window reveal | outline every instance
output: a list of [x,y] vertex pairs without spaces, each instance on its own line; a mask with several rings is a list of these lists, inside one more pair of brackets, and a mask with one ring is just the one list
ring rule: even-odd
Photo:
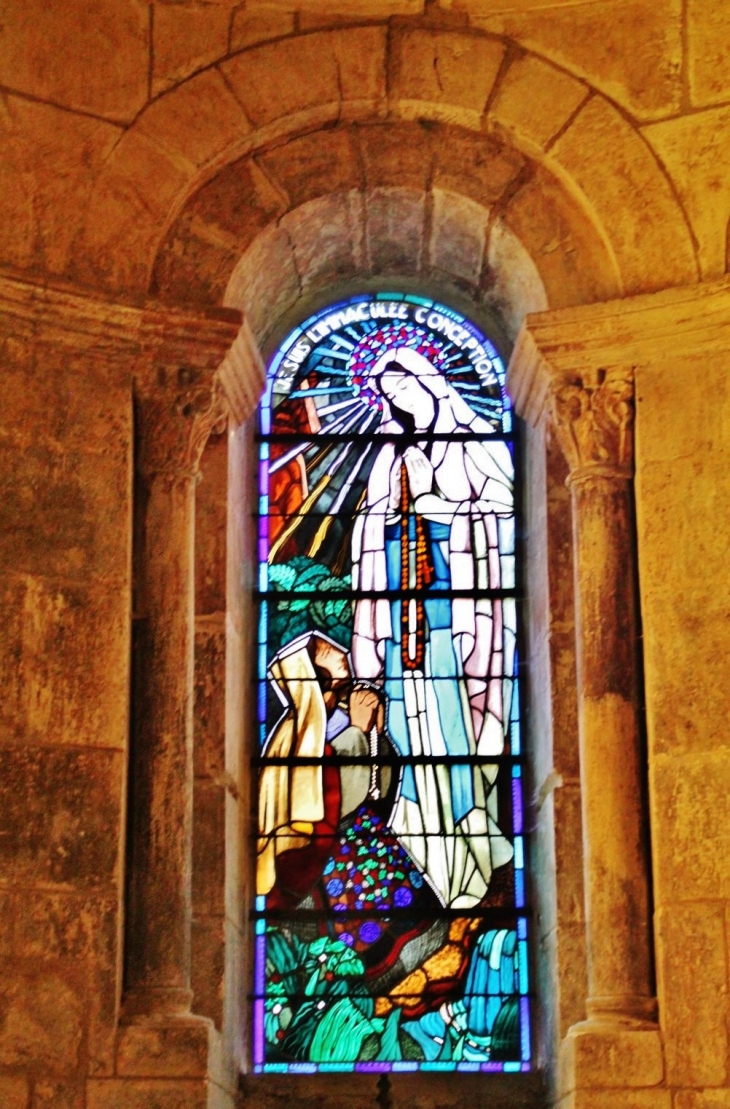
[[520,732],[516,640],[514,469],[511,417],[498,351],[469,321],[447,307],[413,296],[388,293],[354,299],[317,313],[289,335],[272,360],[261,410],[259,553],[259,803],[254,1010],[254,1064],[257,1072],[530,1069]]

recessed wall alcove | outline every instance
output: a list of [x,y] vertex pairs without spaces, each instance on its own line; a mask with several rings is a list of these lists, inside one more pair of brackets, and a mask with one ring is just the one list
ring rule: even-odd
[[[238,164],[201,189],[167,234],[154,268],[153,287],[159,299],[214,297],[241,311],[265,360],[285,330],[315,308],[351,293],[388,288],[389,284],[439,298],[468,313],[495,340],[506,362],[524,316],[550,307],[549,277],[563,298],[574,280],[605,282],[606,254],[580,211],[572,213],[583,239],[584,267],[577,267],[573,256],[548,257],[548,273],[543,275],[526,246],[494,207],[451,189],[387,185],[335,192],[307,199],[259,231],[235,260],[202,227],[234,226],[239,183],[252,167]],[[251,971],[249,911],[252,901],[252,794],[242,795],[230,783],[250,777],[252,704],[251,667],[254,496],[253,473],[255,417],[245,425],[210,441],[202,457],[196,500],[196,768],[193,837],[193,986],[199,983],[194,1007],[213,1019],[247,1070],[248,993]],[[538,432],[523,428],[525,593],[522,611],[531,662],[525,670],[531,767],[528,782],[535,954],[535,1074],[517,1079],[490,1077],[488,1087],[507,1104],[533,1103],[540,1086],[553,1071],[559,1037],[580,1017],[585,985],[581,860],[580,791],[578,783],[570,519],[563,458]],[[280,1096],[317,1096],[326,1105],[345,1104],[330,1078],[243,1079],[255,1104],[274,1105]],[[408,1088],[425,1092],[436,1081],[454,1105],[473,1103],[481,1088],[473,1075],[446,1080],[422,1076]],[[401,124],[401,138],[432,143],[434,130]],[[572,211],[555,186],[547,203],[551,219],[566,219],[555,210]],[[374,1096],[374,1080],[354,1075],[354,1099]],[[590,277],[588,240],[597,254],[596,277]]]
[[[488,138],[423,107],[421,120],[339,119],[321,129],[272,137],[215,172],[188,194],[159,237],[149,269],[149,291],[163,303],[230,307],[242,311],[246,329],[265,361],[284,332],[311,310],[353,292],[387,288],[389,282],[435,297],[465,311],[491,335],[507,361],[522,323],[530,312],[612,298],[636,280],[636,260],[627,248],[624,260],[584,191],[556,160],[519,132],[496,128]],[[542,428],[523,427],[525,599],[523,610],[530,664],[526,677],[531,760],[529,781],[535,948],[535,1059],[548,1087],[554,1082],[558,1041],[582,1015],[586,984],[570,511],[564,456]],[[220,584],[224,579],[224,550],[219,538],[227,527],[227,618],[219,606],[215,633],[203,600],[196,602],[198,720],[205,734],[209,714],[226,699],[226,723],[218,716],[218,770],[199,772],[195,785],[193,953],[201,983],[210,975],[218,984],[216,998],[201,1002],[246,1070],[248,1057],[246,1003],[251,964],[246,912],[251,903],[251,795],[239,795],[230,783],[248,779],[250,708],[246,694],[251,612],[253,500],[252,467],[255,417],[228,435],[228,524],[224,524],[223,440],[212,440],[203,455],[197,498],[198,595],[204,598],[203,559]],[[254,1099],[281,1096],[295,1080],[249,1080]],[[505,1098],[534,1097],[535,1083],[506,1087]],[[336,1105],[331,1086],[310,1077],[302,1080]],[[475,1096],[468,1083],[451,1093],[455,1104]],[[211,851],[217,885],[210,886]]]

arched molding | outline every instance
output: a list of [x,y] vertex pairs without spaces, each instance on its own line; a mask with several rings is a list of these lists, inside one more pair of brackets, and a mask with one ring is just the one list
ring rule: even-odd
[[[247,154],[256,166],[282,159],[299,168],[323,167],[332,151],[331,133],[347,134],[347,122],[364,132],[379,123],[384,132],[411,124],[421,135],[457,131],[492,160],[495,150],[520,167],[500,194],[518,209],[531,179],[542,178],[603,245],[615,271],[613,288],[556,302],[565,304],[697,280],[696,258],[685,216],[661,167],[632,123],[609,102],[569,74],[493,35],[407,25],[373,25],[309,33],[248,48],[202,71],[150,103],[118,143],[98,179],[75,244],[73,277],[82,282],[138,294],[148,289],[156,256],[199,195]],[[268,221],[284,214],[295,199],[272,170],[274,179],[264,205]],[[367,175],[367,164],[354,163],[351,171]],[[319,193],[336,191],[323,180]],[[408,158],[404,158],[403,177],[409,177]],[[239,255],[249,243],[239,242]]]
[[[620,296],[622,283],[611,250],[578,205],[573,204],[552,174],[498,141],[452,125],[373,121],[336,127],[297,138],[256,155],[237,160],[197,192],[168,231],[156,257],[150,292],[168,303],[221,303],[237,266],[249,271],[248,308],[269,288],[268,321],[297,297],[357,276],[408,276],[455,287],[475,302],[495,309],[515,334],[523,315],[541,303],[526,292],[540,283],[552,308]],[[254,314],[251,327],[262,336],[262,318]]]

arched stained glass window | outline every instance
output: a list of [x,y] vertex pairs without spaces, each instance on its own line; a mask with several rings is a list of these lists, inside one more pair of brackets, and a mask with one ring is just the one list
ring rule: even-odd
[[416,296],[382,292],[331,306],[306,320],[288,336],[271,361],[260,423],[260,561],[258,842],[254,1011],[254,1066],[261,1072],[458,1070],[527,1071],[530,1059],[515,576],[514,460],[511,415],[496,347],[470,322],[450,308]]

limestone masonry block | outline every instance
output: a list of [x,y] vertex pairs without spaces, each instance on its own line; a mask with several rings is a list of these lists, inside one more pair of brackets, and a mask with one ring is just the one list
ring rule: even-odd
[[87,1098],[86,1109],[208,1109],[208,1083],[204,1080],[190,1080],[140,1079],[131,1081],[127,1079],[92,1080],[87,1083]]
[[687,11],[687,23],[690,96],[693,106],[705,106],[728,100],[730,93],[730,80],[727,63],[730,52],[730,11],[725,4],[708,3],[704,0],[688,0]]
[[226,168],[197,193],[189,209],[171,231],[158,253],[152,280],[152,291],[161,299],[178,303],[189,303],[197,299],[207,303],[220,303],[229,277],[244,248],[284,207],[283,197],[252,159],[242,159]]
[[250,3],[236,7],[233,11],[231,18],[230,43],[231,52],[235,52],[264,41],[285,36],[293,33],[295,29],[295,16],[292,4],[288,10],[279,11],[275,9],[253,7]]
[[[704,279],[721,277],[726,271],[726,232],[730,200],[730,110],[725,107],[705,111],[647,126],[641,130],[657,154],[677,189],[698,240],[700,265]],[[703,9],[711,17],[716,10],[714,6],[707,6]]]
[[[5,621],[0,632],[0,656],[8,665],[8,673],[15,672],[17,680],[8,682],[0,712],[1,727],[7,741],[24,736],[27,743],[51,743],[126,748],[128,726],[127,713],[130,591],[125,587],[111,589],[105,584],[56,584],[44,578],[16,577],[0,583],[4,604]],[[76,667],[68,666],[71,658],[83,658],[86,662]]]
[[[357,115],[360,119],[366,113],[368,105],[385,108],[387,32],[385,26],[355,28],[332,32],[332,41],[339,74],[342,101],[357,107]],[[354,114],[352,107],[347,114]]]
[[452,32],[435,32],[428,30],[415,29],[397,33],[394,39],[388,95],[401,115],[407,118],[433,118],[478,129],[504,53],[504,46],[499,42]]
[[558,1006],[557,1016],[560,1038],[566,1037],[570,1027],[576,1023],[585,1019],[586,999],[588,993],[586,928],[584,924],[560,922],[557,942]]
[[[668,183],[645,144],[626,120],[601,97],[593,97],[551,149],[550,155],[588,196],[611,241],[627,292],[648,292],[666,285],[695,281],[698,270],[687,226]],[[631,223],[616,219],[616,212],[632,209],[635,217]],[[613,173],[605,173],[605,154],[609,151]],[[674,233],[666,234],[670,226]]]
[[730,1089],[680,1089],[675,1093],[674,1102],[675,1109],[730,1109]]
[[187,161],[181,164],[133,128],[125,136],[113,152],[90,198],[82,233],[74,244],[72,273],[82,284],[143,292],[147,290],[149,268],[154,250],[158,244],[160,226],[171,206],[187,184],[192,172]]
[[150,104],[137,123],[138,131],[164,150],[172,157],[196,169],[215,157],[240,144],[251,128],[240,105],[216,68],[205,71],[191,78]]
[[524,55],[513,62],[501,81],[489,110],[489,124],[516,136],[520,144],[526,142],[543,150],[588,95],[587,87],[565,72],[532,55]]
[[459,193],[484,205],[499,199],[512,184],[525,166],[524,159],[516,150],[501,146],[482,134],[476,134],[460,129],[448,129],[436,124],[432,129],[435,165],[433,179],[434,186]]
[[272,182],[288,195],[293,207],[312,197],[355,187],[360,183],[360,172],[353,146],[353,137],[350,129],[338,128],[322,135],[314,134],[294,138],[268,152],[258,156],[257,161]]
[[543,167],[537,167],[534,176],[510,200],[503,217],[506,224],[517,236],[529,252],[545,286],[552,308],[606,299],[618,294],[621,286],[615,259],[603,236],[587,212],[568,202],[556,178]]
[[578,780],[579,770],[578,731],[576,685],[575,628],[553,628],[550,632],[551,691],[553,740],[553,759],[556,771],[566,779]]
[[553,794],[554,816],[555,862],[558,921],[561,927],[565,923],[579,923],[585,920],[583,873],[583,844],[581,816],[581,795],[578,783],[573,781],[555,789]]
[[195,643],[194,755],[194,769],[196,777],[220,778],[224,772],[226,632],[223,627],[217,630],[206,627],[196,630]]
[[214,782],[204,779],[196,779],[194,786],[193,815],[193,871],[192,890],[193,910],[196,915],[211,913],[222,914],[224,910],[225,860],[225,806],[226,788],[222,782]]
[[128,474],[117,467],[113,458],[104,459],[93,455],[76,453],[63,456],[40,444],[26,450],[21,468],[14,469],[8,457],[10,444],[5,443],[0,450],[1,521],[0,566],[11,572],[22,572],[40,576],[58,576],[79,581],[88,580],[89,576],[119,577],[123,574],[124,554],[119,550],[118,538],[129,521]]
[[434,188],[431,229],[431,239],[429,245],[430,259],[432,264],[445,272],[474,284],[479,281],[486,241],[488,210],[470,199]]
[[410,189],[393,187],[373,189],[367,195],[366,241],[370,266],[374,272],[393,273],[417,271],[420,265],[423,249],[423,240],[425,199],[422,193]]
[[225,957],[227,950],[230,958],[230,950],[226,947],[224,922],[222,916],[208,915],[200,918],[193,917],[191,940],[191,984],[194,994],[193,1012],[213,1021],[217,1028],[221,1027],[223,1015],[222,1011],[224,992]]
[[[718,648],[727,624],[727,604],[712,586],[714,579],[709,575],[682,604],[677,604],[677,594],[672,577],[662,588],[651,588],[650,580],[644,587],[643,600],[646,685],[649,691],[648,726],[650,751],[656,755],[671,755],[679,759],[686,753],[720,757],[727,747],[727,695],[722,683],[717,680]],[[697,609],[703,612],[703,635],[697,635]],[[691,668],[686,665],[687,657],[693,658]]]
[[75,983],[85,999],[84,1008],[85,1039],[89,1073],[109,1073],[113,1066],[113,1053],[117,1017],[116,1004],[117,990],[119,907],[117,897],[90,898],[64,893],[36,892],[26,890],[15,893],[12,905],[8,906],[17,922],[12,948],[6,948],[0,939],[0,952],[13,956],[11,965],[16,973],[23,966],[30,967],[34,973],[63,973],[69,984]]
[[359,139],[359,150],[367,183],[370,187],[385,186],[398,186],[418,189],[423,188],[429,175],[433,157],[430,132],[417,128],[416,124],[395,121],[387,126],[379,124],[365,125],[356,129]]
[[23,1077],[0,1076],[0,1101],[6,1109],[27,1109],[29,1095],[28,1084],[27,1080]]
[[[438,0],[440,6],[447,10],[458,12],[466,12],[472,17],[486,17],[496,13],[500,15],[506,12],[510,14],[529,11],[535,7],[534,0]],[[562,7],[572,6],[576,0],[551,0],[550,7],[559,12]],[[584,0],[589,3],[593,0]]]
[[[657,349],[655,360],[637,368],[636,380],[637,426],[637,455],[646,469],[658,463],[656,474],[664,472],[675,480],[682,480],[686,472],[695,492],[699,476],[704,506],[711,507],[704,499],[713,492],[727,467],[723,459],[715,460],[713,452],[723,455],[727,452],[724,439],[730,428],[730,384],[727,371],[730,364],[730,352],[718,347],[708,359],[707,352],[699,350],[683,351],[681,357],[671,350],[668,360],[663,350]],[[687,526],[693,517],[690,507],[683,509],[681,501],[672,508],[676,513],[676,527]],[[680,402],[684,405],[685,418],[676,426],[670,417]],[[692,385],[701,371],[707,386],[704,390],[693,390]],[[695,455],[702,460],[702,474],[695,471],[688,458]],[[688,306],[688,312],[694,312],[698,323],[702,322],[703,304],[698,304],[696,309]],[[672,313],[666,312],[663,317],[668,323]]]
[[70,960],[79,964],[89,960],[98,968],[114,969],[116,957],[116,931],[118,924],[118,904],[115,898],[37,891],[24,891],[14,893],[14,908],[17,921],[13,950],[17,956],[30,960]]
[[577,1089],[556,1103],[559,1109],[672,1109],[672,1092],[668,1089],[654,1087],[646,1089],[638,1088],[633,1089],[629,1088],[604,1089],[596,1088]]
[[[660,1029],[631,1030],[609,1025],[602,1027],[595,1023],[584,1022],[576,1025],[569,1032],[561,1048],[560,1065],[560,1086],[564,1090],[587,1088],[646,1088],[658,1086],[663,1082],[664,1064]],[[628,1104],[632,1094],[628,1094]]]
[[289,11],[293,10],[305,13],[314,13],[326,16],[331,15],[338,17],[386,19],[395,15],[420,15],[424,7],[424,0],[248,0],[247,6],[252,12],[274,10]]
[[156,95],[183,80],[196,70],[215,61],[227,53],[231,13],[225,6],[156,3],[153,10],[152,95]]
[[73,109],[121,122],[130,122],[147,100],[149,68],[149,6],[141,0],[99,0],[91,6],[83,0],[71,0],[61,6],[49,5],[42,0],[29,0],[21,5],[10,4],[3,11],[3,35],[0,41],[0,83],[4,86]]
[[[132,439],[132,414],[129,393],[130,377],[117,367],[109,367],[92,339],[87,343],[80,339],[77,350],[59,349],[48,329],[33,337],[13,335],[11,322],[6,318],[0,330],[0,368],[4,385],[3,416],[7,435],[22,450],[42,444],[60,455],[66,454],[69,459],[79,452],[96,458],[105,454],[110,462],[126,470]],[[39,381],[38,366],[44,367]]]
[[718,901],[704,901],[697,903],[672,904],[660,907],[655,918],[659,1010],[665,1045],[667,1083],[677,1087],[726,1086],[728,1079],[728,1020],[730,1016],[728,1000],[726,935],[726,904]]
[[490,289],[490,296],[502,319],[504,326],[511,339],[515,337],[526,314],[543,310],[549,303],[538,269],[524,245],[501,219],[494,221],[488,241],[487,259],[493,284]]
[[[681,497],[690,495],[711,520],[724,503],[730,484],[727,472],[728,451],[718,451],[715,455],[708,444],[705,450],[710,456],[704,466],[678,458],[675,463],[647,463],[640,482],[641,514],[647,525],[646,589],[659,593],[671,585],[669,580],[651,579],[647,576],[667,553],[667,543],[672,540],[684,543],[677,562],[670,572],[672,585],[679,583],[684,573],[694,577],[692,572],[699,558],[703,559],[706,573],[722,569],[724,556],[722,538],[717,529],[701,527],[696,515]],[[693,583],[692,597],[711,603],[713,599],[710,582],[707,578]],[[661,503],[662,498],[673,487],[680,506]],[[690,619],[694,605],[688,596],[678,611]],[[655,505],[656,517],[652,522],[650,512]],[[689,404],[688,409],[696,411],[700,406]],[[661,524],[665,527],[664,537],[659,531]],[[718,406],[723,403],[719,395]]]
[[361,193],[353,191],[326,196],[305,203],[282,219],[281,225],[290,237],[296,265],[304,289],[324,285],[355,274],[357,262],[362,260],[361,242],[364,234],[364,216]]
[[226,532],[228,461],[228,438],[224,429],[221,434],[211,435],[202,455],[200,465],[200,476],[196,489],[195,570],[195,604],[196,616],[222,614],[226,612],[226,559],[227,537]]
[[305,111],[319,105],[337,105],[340,100],[337,63],[331,37],[325,32],[284,40],[275,44],[265,44],[236,56],[221,64],[220,68],[243,106],[245,113],[255,127],[261,127],[283,117]]
[[[0,186],[0,205],[5,216],[12,217],[8,223],[1,215],[3,229],[12,236],[11,252],[3,255],[11,262],[15,251],[26,242],[51,273],[62,273],[68,263],[73,238],[81,222],[82,212],[101,167],[120,137],[120,128],[113,124],[19,97],[7,96],[5,125],[9,131],[3,137],[3,157],[0,161],[5,171],[14,170],[12,178]],[[14,191],[23,181],[21,174],[27,175],[23,193],[25,201],[32,204],[37,227],[35,236],[25,240],[21,213],[14,209]],[[16,145],[20,165],[13,167],[12,143]]]
[[0,116],[0,140],[3,146],[3,156],[0,160],[0,255],[7,266],[24,268],[30,265],[37,249],[38,237],[37,220],[33,206],[33,198],[37,187],[30,169],[23,139],[17,132],[17,128],[9,117],[13,99],[6,97],[5,119]]
[[180,1019],[177,1023],[164,1026],[140,1023],[121,1026],[117,1052],[117,1072],[122,1076],[155,1078],[174,1077],[178,1079],[206,1076],[211,1027],[207,1021]]
[[225,304],[243,308],[253,333],[259,337],[266,334],[277,314],[297,299],[301,289],[290,241],[285,232],[273,225],[257,238],[242,257],[230,280],[225,298]]
[[107,888],[118,880],[122,796],[126,762],[120,752],[66,748],[33,748],[0,746],[0,867],[5,878],[19,882],[45,882],[50,888],[72,887],[78,890]]
[[33,1095],[31,1103],[31,1109],[85,1109],[85,1082],[82,1078],[74,1081],[50,1081],[44,1080],[36,1081],[33,1088]]
[[5,963],[0,972],[0,1011],[3,1015],[0,1031],[0,1066],[17,1068],[35,1064],[43,1068],[44,1075],[72,1074],[79,1065],[83,1028],[84,998],[77,987],[41,963],[32,969],[17,961]]
[[[640,120],[654,119],[678,111],[681,103],[682,23],[682,0],[671,0],[658,4],[645,3],[640,0],[603,0],[599,3],[584,2],[545,5],[505,0],[499,4],[485,4],[483,14],[472,14],[473,25],[508,37],[565,68],[574,75],[583,78]],[[475,10],[481,0],[456,0],[460,5],[469,2]],[[703,0],[697,0],[697,7],[703,7]]]
[[685,751],[681,753],[655,756],[650,769],[650,797],[654,834],[661,837],[666,850],[657,854],[654,871],[655,898],[658,905],[667,906],[681,901],[730,897],[730,877],[726,863],[730,846],[730,772],[726,745],[711,751]]

